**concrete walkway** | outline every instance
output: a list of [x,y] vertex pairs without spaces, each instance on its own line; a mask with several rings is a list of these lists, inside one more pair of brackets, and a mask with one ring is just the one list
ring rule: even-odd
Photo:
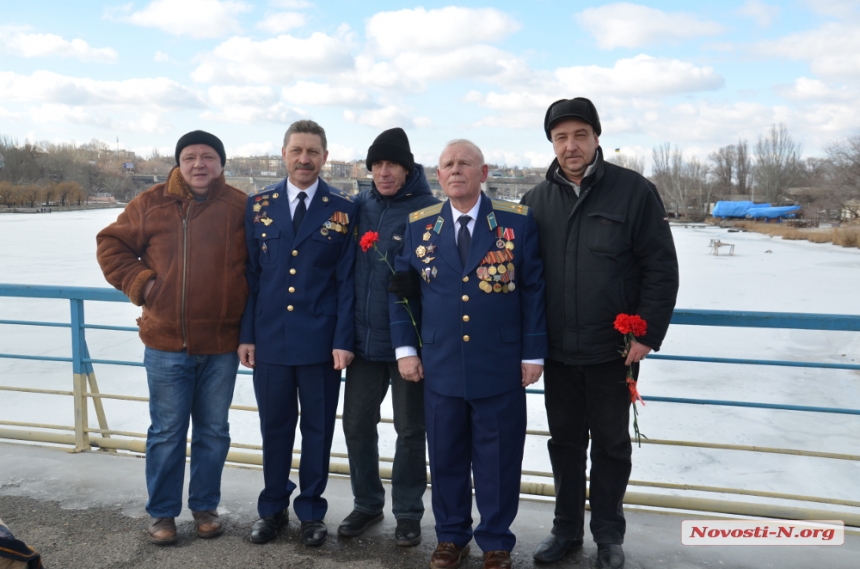
[[[364,569],[425,569],[436,543],[428,491],[424,498],[427,511],[423,521],[424,541],[416,548],[397,548],[392,540],[395,521],[388,508],[385,520],[361,537],[349,540],[336,537],[336,526],[352,509],[349,480],[332,476],[327,489],[329,538],[321,548],[308,548],[299,543],[299,523],[292,517],[288,529],[272,542],[258,547],[247,540],[251,525],[256,518],[256,498],[262,484],[262,473],[257,469],[229,467],[224,471],[221,511],[228,523],[226,535],[209,541],[195,538],[190,513],[185,510],[178,520],[180,539],[175,546],[160,547],[149,544],[144,535],[148,522],[145,510],[144,460],[139,457],[93,452],[74,454],[61,449],[0,442],[0,515],[17,537],[40,552],[47,569],[194,568],[272,568],[305,569],[347,568]],[[681,545],[681,522],[694,516],[651,513],[627,509],[628,530],[625,547],[627,569],[686,569],[709,567],[724,569],[805,569],[809,568],[848,569],[860,567],[860,536],[850,533],[842,546],[745,547],[689,547]],[[534,564],[530,553],[548,533],[553,513],[552,502],[523,500],[513,530],[519,540],[513,555],[516,569],[547,567]],[[594,568],[596,546],[588,540],[583,548],[552,567],[562,569]],[[473,541],[471,554],[462,569],[481,569],[480,552]]]

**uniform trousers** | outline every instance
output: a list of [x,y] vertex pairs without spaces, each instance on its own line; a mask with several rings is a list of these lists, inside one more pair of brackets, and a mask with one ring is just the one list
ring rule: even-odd
[[435,528],[438,542],[451,542],[462,548],[472,539],[472,487],[470,475],[474,477],[475,500],[481,519],[474,531],[474,538],[483,551],[499,550],[512,551],[517,539],[509,528],[517,514],[526,426],[526,391],[521,388],[490,397],[470,400],[460,397],[449,397],[425,388],[425,409],[432,488],[432,504],[436,523]]
[[293,508],[300,521],[322,520],[327,512],[327,502],[322,496],[328,481],[330,453],[339,396],[341,373],[333,368],[333,362],[296,366],[275,365],[258,362],[254,371],[254,385],[259,411],[263,444],[263,469],[265,486],[258,499],[258,514],[262,517],[282,511],[289,506],[291,493],[297,486],[289,479],[298,414],[301,406],[300,428],[302,436],[299,475],[300,494],[293,501]]
[[424,512],[423,497],[427,484],[424,408],[424,383],[403,380],[396,362],[375,362],[356,356],[346,371],[342,424],[347,446],[352,490],[355,510],[373,515],[383,512],[385,493],[380,477],[377,426],[381,419],[380,407],[391,385],[394,427],[397,435],[391,478],[392,511],[396,519],[420,520]]
[[[623,544],[626,527],[622,505],[632,466],[632,448],[629,432],[630,397],[626,381],[626,367],[622,358],[610,362],[588,365],[569,365],[547,358],[544,369],[545,387],[545,404],[551,437],[548,444],[555,484],[556,502],[553,534],[570,539],[582,539],[584,532],[584,511],[586,495],[586,453],[591,433],[591,462],[589,496],[591,511],[590,529],[595,543]],[[638,364],[634,364],[634,371],[638,376]]]

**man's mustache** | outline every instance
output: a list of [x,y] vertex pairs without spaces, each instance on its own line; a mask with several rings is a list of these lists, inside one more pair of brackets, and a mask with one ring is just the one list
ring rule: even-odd
[[314,168],[313,164],[300,164],[300,163],[295,165],[294,169],[299,170],[313,170]]

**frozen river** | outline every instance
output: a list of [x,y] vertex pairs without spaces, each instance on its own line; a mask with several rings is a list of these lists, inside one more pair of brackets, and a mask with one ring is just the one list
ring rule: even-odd
[[[731,233],[716,227],[675,227],[673,231],[680,258],[681,284],[678,308],[860,314],[857,290],[860,279],[860,250],[782,239],[749,233]],[[857,462],[643,444],[635,449],[632,479],[742,488],[852,500],[856,497],[860,466]],[[651,438],[714,442],[812,450],[860,455],[860,417],[856,416],[650,402],[640,413],[641,430]],[[860,409],[860,372],[851,371],[673,362],[650,360],[643,365],[639,390],[645,395],[752,401]],[[95,234],[116,217],[118,209],[36,215],[0,214],[0,282],[99,287],[107,287],[95,259]],[[854,333],[672,326],[664,344],[662,354],[853,363],[860,363],[860,334]],[[0,419],[73,425],[73,410],[70,398],[1,392]],[[68,357],[70,345],[68,329],[0,325],[0,352]],[[71,372],[68,364],[1,359],[0,384],[53,389],[71,389]],[[69,302],[0,298],[0,320],[69,321]],[[89,330],[86,335],[93,358],[140,361],[143,349],[135,333]],[[142,367],[96,366],[101,392],[147,396],[147,388]],[[105,404],[110,428],[144,433],[149,423],[144,404],[106,400]],[[133,326],[140,310],[130,304],[92,303],[86,303],[87,323]],[[235,442],[260,444],[256,414],[233,410],[230,427]],[[525,469],[550,471],[544,438],[528,437]],[[234,404],[256,405],[250,376],[242,375],[237,383]],[[547,429],[541,396],[530,396],[529,428]],[[713,237],[735,244],[735,256],[711,256],[708,244]],[[393,429],[383,425],[380,455],[393,456]],[[333,451],[346,452],[338,425]]]

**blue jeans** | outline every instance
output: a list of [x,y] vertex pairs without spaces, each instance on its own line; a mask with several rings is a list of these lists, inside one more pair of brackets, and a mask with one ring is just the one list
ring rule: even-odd
[[354,509],[367,514],[377,514],[383,510],[385,494],[379,475],[378,434],[377,427],[380,420],[380,406],[391,384],[392,402],[395,430],[397,434],[395,453],[392,471],[392,510],[396,519],[420,520],[424,512],[423,495],[427,486],[424,405],[424,382],[408,382],[401,377],[396,362],[371,362],[356,356],[346,372],[343,418],[343,428],[347,445],[352,489],[354,497]]
[[228,416],[238,369],[238,356],[235,351],[223,354],[190,356],[185,352],[167,352],[146,347],[144,357],[150,395],[150,411],[151,425],[147,433],[146,452],[146,479],[149,496],[146,508],[151,517],[176,517],[181,513],[187,437],[190,418],[193,422],[191,449],[191,462],[188,507],[193,511],[215,510],[220,502],[221,475],[230,444]]

